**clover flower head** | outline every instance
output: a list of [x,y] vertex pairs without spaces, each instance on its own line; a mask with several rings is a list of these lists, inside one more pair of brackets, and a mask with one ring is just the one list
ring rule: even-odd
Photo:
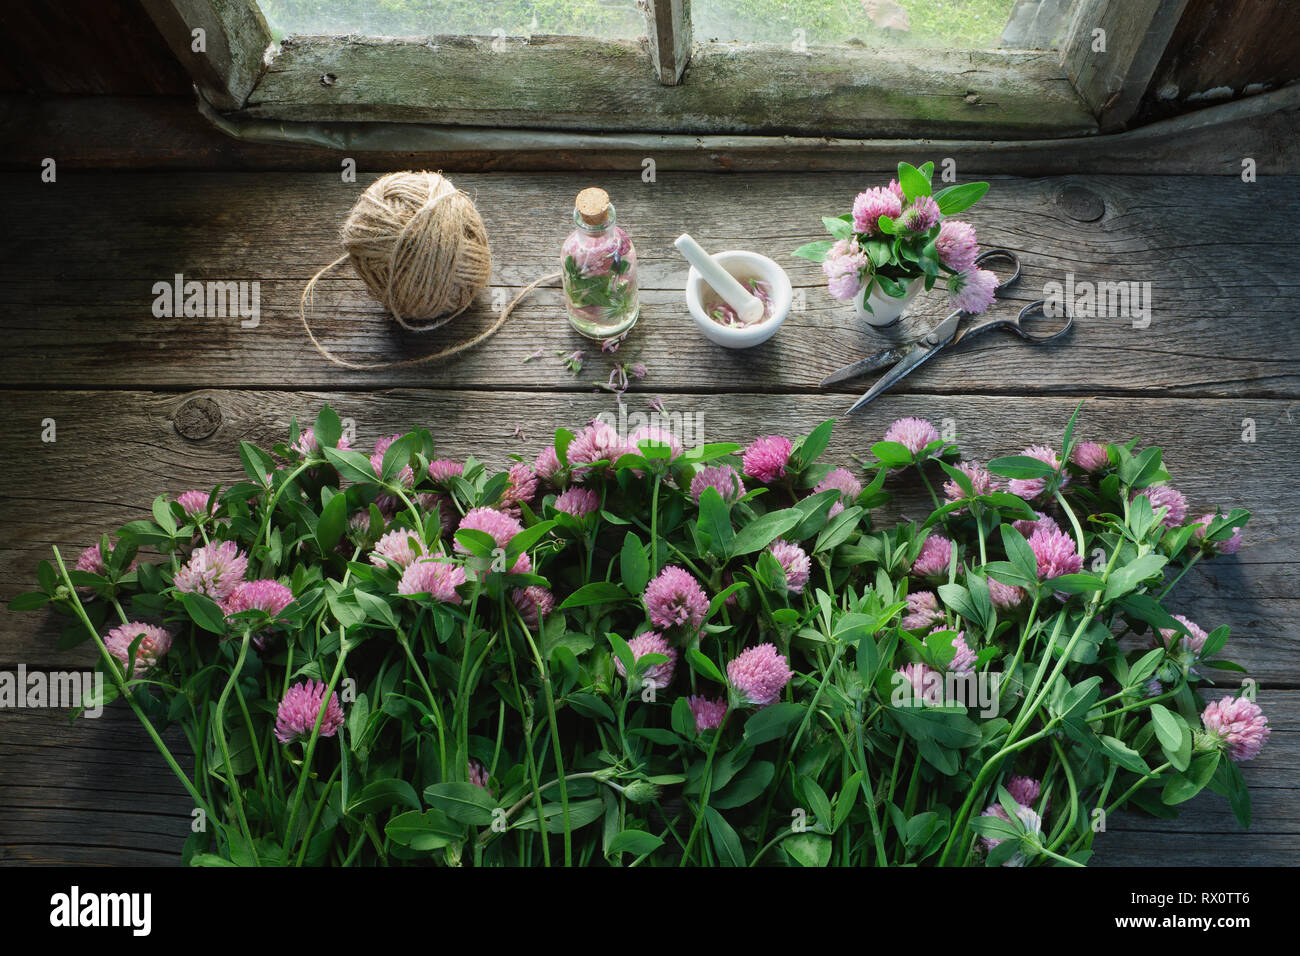
[[574,486],[557,496],[554,505],[557,511],[563,512],[578,518],[582,518],[596,511],[600,506],[600,496],[594,490]]
[[1159,640],[1167,648],[1171,647],[1178,638],[1178,647],[1196,657],[1198,657],[1208,637],[1208,633],[1188,618],[1180,614],[1174,614],[1174,619],[1180,622],[1187,630],[1188,634],[1181,634],[1173,628],[1163,629],[1158,629]]
[[1224,697],[1207,705],[1202,714],[1202,722],[1209,736],[1225,749],[1232,760],[1239,763],[1251,760],[1258,755],[1271,733],[1268,722],[1261,709],[1255,702],[1244,698]]
[[593,469],[589,466],[599,461],[608,461],[611,470],[618,459],[629,452],[627,444],[614,427],[602,420],[596,420],[575,436],[568,446],[567,453],[568,460],[574,468],[574,477],[582,482],[593,475]]
[[1108,468],[1110,463],[1107,446],[1096,442],[1083,442],[1074,446],[1070,455],[1070,460],[1081,469],[1092,474],[1100,472]]
[[911,662],[897,669],[896,674],[896,681],[901,681],[910,686],[913,700],[930,705],[941,705],[943,701],[943,677],[941,673],[920,662]]
[[949,306],[971,315],[982,313],[995,301],[998,282],[997,276],[990,271],[973,267],[949,278]]
[[854,229],[858,233],[869,235],[877,234],[879,230],[879,220],[881,216],[898,217],[902,211],[902,202],[899,196],[887,188],[875,187],[864,191],[855,198],[852,215]]
[[989,576],[987,582],[992,603],[997,610],[1009,610],[1021,604],[1027,596],[1023,588],[1011,585],[1007,585]]
[[743,452],[742,461],[744,474],[761,482],[768,483],[784,475],[793,447],[789,440],[780,435],[771,435],[758,438]]
[[912,573],[923,577],[942,576],[947,574],[953,552],[953,541],[939,534],[929,534],[922,543],[920,550],[910,569]]
[[793,676],[785,656],[781,655],[772,643],[764,643],[743,651],[727,665],[728,681],[740,700],[749,705],[760,709],[775,703]]
[[861,281],[863,273],[869,266],[869,259],[854,237],[847,240],[837,240],[827,252],[821,264],[823,272],[827,279],[828,291],[832,297],[841,300],[851,300],[861,289]]
[[1006,784],[1007,791],[1019,805],[1031,807],[1037,802],[1041,792],[1041,783],[1036,779],[1026,776],[1017,775],[1010,778]]
[[[660,654],[669,658],[665,662],[651,666],[642,676],[642,681],[659,690],[666,689],[670,684],[675,671],[677,659],[677,651],[659,634],[650,630],[633,638],[628,644],[635,661],[648,654]],[[621,660],[615,655],[615,667],[620,676],[626,678],[626,668]]]
[[[105,575],[107,568],[100,547],[99,542],[84,549],[79,556],[76,565],[76,569],[85,572],[100,575]],[[139,564],[138,559],[133,559],[127,570],[135,570]],[[111,555],[115,549],[115,545],[110,542],[109,549]]]
[[489,775],[485,766],[478,760],[474,758],[470,758],[468,762],[468,767],[467,774],[469,782],[481,788],[490,792],[489,781]]
[[1133,493],[1133,500],[1140,496],[1147,497],[1154,512],[1163,507],[1168,509],[1161,522],[1164,526],[1171,529],[1181,526],[1186,518],[1188,507],[1187,500],[1182,493],[1167,485],[1160,485],[1138,490]]
[[688,698],[688,704],[692,713],[698,733],[721,726],[728,709],[726,700],[722,698],[712,699],[693,695]]
[[528,628],[535,631],[539,627],[540,619],[550,614],[554,608],[554,597],[551,591],[541,586],[532,585],[524,588],[516,588],[511,593],[511,600]]
[[652,447],[667,447],[670,452],[670,460],[675,458],[681,454],[683,450],[682,442],[671,430],[655,425],[648,425],[636,429],[629,435],[627,443],[630,451],[638,450],[640,445],[644,443]]
[[[1009,491],[1025,500],[1031,500],[1041,495],[1047,487],[1047,478],[1031,478],[1027,479],[1011,479],[1008,483]],[[1062,463],[1056,452],[1048,446],[1032,445],[1022,452],[1023,456],[1034,458],[1055,469],[1060,469]],[[1068,476],[1062,476],[1061,484],[1063,488],[1068,482]]]
[[[956,466],[971,482],[973,492],[975,496],[987,495],[998,489],[998,481],[989,471],[977,462],[969,461],[963,461]],[[963,500],[967,497],[966,493],[955,480],[950,480],[944,483],[943,489],[945,497],[952,502]]]
[[798,545],[778,538],[770,547],[770,551],[780,564],[785,574],[787,588],[792,593],[798,594],[802,592],[810,576],[811,564],[807,553]]
[[138,622],[131,622],[112,629],[104,637],[105,647],[121,664],[124,669],[128,664],[130,645],[139,638],[132,677],[139,678],[157,665],[158,659],[167,653],[172,643],[172,635],[165,628]]
[[554,446],[547,446],[539,452],[534,461],[533,467],[536,474],[541,480],[547,483],[553,483],[562,469]]
[[398,593],[405,595],[427,594],[435,601],[450,604],[461,604],[461,598],[455,589],[466,582],[465,568],[446,560],[426,555],[417,559],[404,571],[398,585]]
[[538,479],[531,465],[524,462],[517,462],[508,471],[507,484],[501,495],[499,507],[513,514],[517,513],[521,504],[531,502],[537,491]]
[[819,493],[830,490],[837,490],[840,494],[840,498],[833,503],[828,516],[833,517],[843,511],[846,505],[852,505],[861,493],[863,489],[862,483],[850,472],[843,468],[836,468],[827,474],[825,478],[814,487],[813,494]]
[[[383,460],[388,449],[401,437],[399,433],[379,439],[376,443],[375,448],[369,459],[371,466],[377,475],[382,474]],[[404,488],[411,488],[414,484],[414,471],[409,464],[403,467],[398,475],[398,481]]]
[[[1210,547],[1219,554],[1233,554],[1239,551],[1243,543],[1242,528],[1236,527],[1229,538],[1222,540],[1211,542]],[[1198,540],[1204,540],[1210,524],[1218,518],[1219,514],[1208,514],[1197,520],[1194,535]]]
[[436,484],[444,484],[452,478],[463,475],[464,468],[463,463],[448,459],[435,459],[429,463],[428,470],[429,478]]
[[380,568],[386,568],[388,560],[405,569],[426,553],[419,542],[416,532],[406,528],[397,528],[386,533],[376,542],[369,558],[371,564]]
[[902,227],[909,232],[918,233],[926,232],[939,222],[942,217],[937,203],[931,196],[917,196],[902,214],[899,222]]
[[907,609],[900,625],[906,630],[917,630],[929,627],[942,620],[944,616],[935,593],[926,589],[908,593],[906,598]]
[[[1028,806],[1021,804],[1017,804],[1016,814],[1020,822],[1029,833],[1042,836],[1042,820],[1038,813]],[[1012,822],[1000,803],[993,803],[985,810],[982,816],[994,816],[1005,821]],[[1018,852],[1001,865],[1005,867],[1020,867],[1025,865],[1026,860],[1022,853]],[[981,836],[980,840],[986,850],[991,850],[1004,840]]]
[[[497,547],[503,548],[507,547],[512,538],[524,529],[517,519],[496,509],[485,507],[478,507],[467,512],[459,523],[458,530],[477,530],[487,533],[493,540]],[[467,549],[457,541],[454,549],[465,554]]]
[[924,419],[910,417],[897,420],[891,424],[884,434],[884,441],[902,444],[915,456],[919,457],[928,445],[939,440],[941,436],[932,423]]
[[[971,673],[976,659],[976,653],[967,643],[964,636],[964,631],[959,630],[953,638],[951,644],[955,652],[952,660],[948,665],[948,670],[954,673],[961,674]],[[943,628],[936,628],[932,633],[943,630]]]
[[1060,526],[1055,519],[1040,512],[1035,512],[1036,518],[1032,520],[1024,519],[1013,521],[1012,525],[1025,539],[1031,536],[1039,529],[1060,530]]
[[208,511],[210,495],[207,491],[191,490],[182,493],[175,499],[181,506],[183,511],[190,517],[194,517],[206,515]]
[[671,565],[666,567],[648,584],[644,593],[644,600],[651,623],[658,629],[681,628],[692,636],[699,631],[708,609],[709,601],[701,585],[690,573],[679,567]]
[[1082,570],[1082,559],[1077,551],[1074,539],[1058,530],[1040,528],[1029,537],[1028,543],[1036,558],[1039,580],[1046,580],[1064,575],[1077,573]]
[[327,684],[314,679],[292,685],[285,693],[278,707],[275,729],[275,735],[280,742],[286,744],[309,738],[319,717],[320,721],[319,737],[333,737],[343,722],[343,713],[336,693],[331,692],[326,700]]
[[[314,427],[308,426],[300,431],[298,439],[291,446],[293,450],[303,457],[309,457],[313,454],[319,452],[319,443],[314,433]],[[344,435],[339,438],[336,448],[341,451],[350,450],[351,444],[348,436]]]
[[247,611],[256,610],[264,612],[274,620],[292,602],[294,597],[291,589],[277,581],[272,579],[258,579],[239,583],[224,604],[223,608],[227,616]]
[[187,562],[175,575],[174,584],[179,592],[204,594],[220,604],[225,601],[244,578],[247,570],[247,556],[240,551],[234,541],[221,541],[208,544],[195,549]]
[[732,503],[746,493],[741,476],[732,466],[724,464],[715,466],[706,466],[696,471],[690,482],[690,495],[697,505],[705,489],[711,487],[715,489],[725,502]]
[[950,219],[943,222],[935,242],[937,253],[941,262],[949,268],[959,273],[968,271],[974,264],[978,251],[975,228],[969,223],[963,221]]
[[898,198],[901,202],[906,201],[906,197],[905,193],[897,179],[892,179],[886,188]]

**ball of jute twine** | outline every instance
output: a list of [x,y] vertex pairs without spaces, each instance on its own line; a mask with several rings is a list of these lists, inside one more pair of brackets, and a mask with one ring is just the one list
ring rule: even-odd
[[300,318],[310,340],[321,355],[340,367],[365,370],[408,366],[453,357],[481,343],[501,328],[518,302],[539,285],[558,277],[559,272],[531,282],[505,307],[489,327],[468,340],[435,353],[397,362],[357,363],[338,357],[318,341],[307,320],[307,310],[313,302],[315,285],[324,274],[349,258],[359,277],[402,329],[411,332],[428,332],[442,327],[466,310],[490,282],[491,256],[485,227],[472,199],[438,172],[397,172],[383,176],[367,188],[350,212],[339,233],[346,253],[316,273],[305,287],[300,302]]

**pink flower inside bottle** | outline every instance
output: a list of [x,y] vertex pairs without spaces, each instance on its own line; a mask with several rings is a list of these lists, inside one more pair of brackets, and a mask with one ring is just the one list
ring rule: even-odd
[[593,187],[580,191],[575,202],[574,219],[576,227],[566,240],[562,252],[563,286],[568,317],[575,329],[586,337],[602,340],[621,335],[635,324],[639,315],[636,252],[626,232],[616,224],[614,208],[605,190]]

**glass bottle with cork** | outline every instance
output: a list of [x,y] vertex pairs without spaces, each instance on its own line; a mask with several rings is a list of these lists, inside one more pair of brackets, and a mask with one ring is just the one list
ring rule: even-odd
[[615,222],[615,211],[607,193],[603,189],[592,187],[581,191],[576,198],[573,217],[576,227],[566,240],[562,250],[562,270],[566,309],[570,322],[579,333],[593,339],[604,340],[621,335],[633,327],[639,316],[636,252],[629,237]]

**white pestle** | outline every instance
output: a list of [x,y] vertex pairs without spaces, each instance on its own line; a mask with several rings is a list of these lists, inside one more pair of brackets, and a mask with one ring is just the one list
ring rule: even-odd
[[724,269],[688,234],[683,234],[675,240],[675,246],[688,262],[698,271],[702,278],[736,313],[741,322],[748,326],[764,319],[764,303],[744,288],[738,280]]

